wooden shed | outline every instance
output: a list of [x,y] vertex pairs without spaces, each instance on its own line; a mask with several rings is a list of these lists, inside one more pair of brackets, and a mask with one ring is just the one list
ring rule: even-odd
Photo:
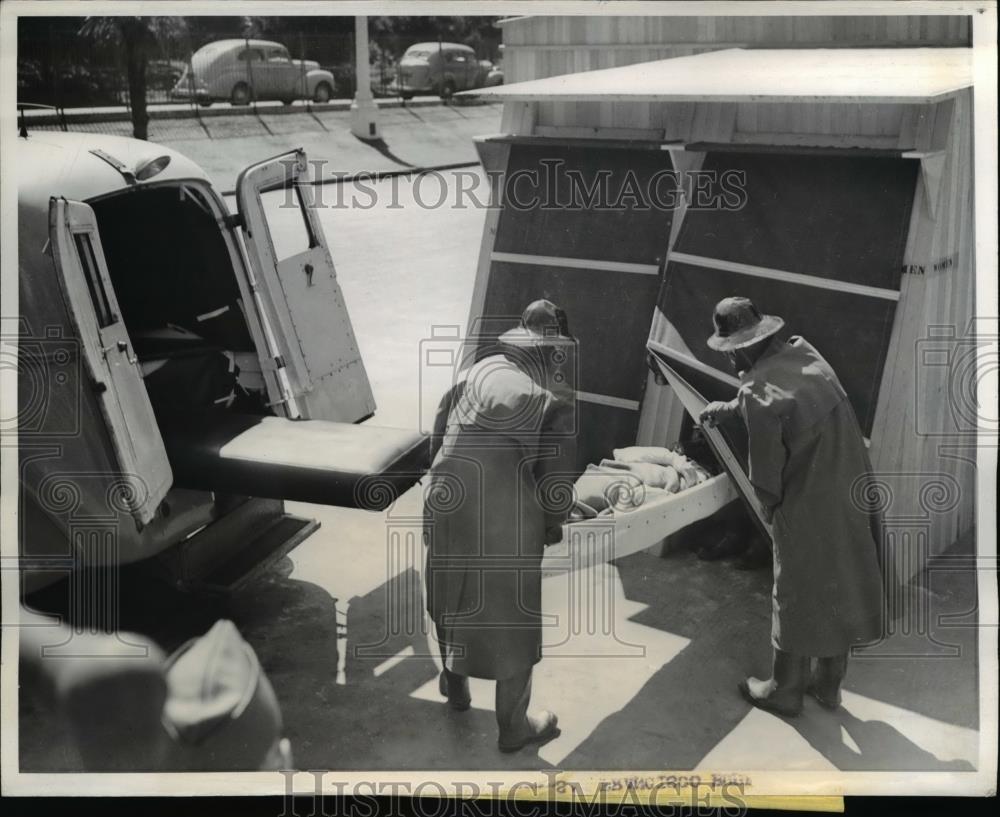
[[975,414],[969,398],[974,302],[971,50],[966,48],[730,49],[517,83],[476,92],[504,103],[501,133],[481,139],[480,151],[487,169],[504,174],[502,204],[487,218],[469,326],[492,320],[500,330],[529,300],[545,296],[565,305],[579,343],[578,398],[582,461],[596,461],[623,444],[668,444],[684,433],[684,413],[670,388],[656,385],[646,367],[647,344],[661,350],[710,399],[732,396],[735,381],[721,357],[706,347],[714,302],[730,294],[747,294],[765,311],[784,315],[788,334],[802,334],[817,346],[841,377],[868,438],[882,506],[902,574],[911,575],[975,525]]
[[821,13],[804,15],[785,14],[775,15],[734,14],[685,16],[669,15],[535,15],[506,18],[498,22],[503,34],[503,68],[507,83],[627,65],[730,48],[828,48],[971,47],[971,19],[969,15],[861,14],[830,15]]

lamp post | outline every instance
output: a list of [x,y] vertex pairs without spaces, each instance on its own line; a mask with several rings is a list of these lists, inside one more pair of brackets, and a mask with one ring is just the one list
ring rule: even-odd
[[359,138],[371,140],[380,138],[378,122],[378,110],[371,92],[370,81],[368,30],[367,16],[355,16],[356,92],[351,107],[351,133]]

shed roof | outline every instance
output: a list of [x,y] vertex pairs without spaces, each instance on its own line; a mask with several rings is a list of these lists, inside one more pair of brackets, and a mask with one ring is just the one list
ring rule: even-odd
[[466,92],[482,97],[510,100],[583,101],[769,101],[888,102],[914,103],[939,101],[972,84],[972,51],[965,48],[901,48],[869,49],[837,48],[833,49],[731,49],[540,79]]

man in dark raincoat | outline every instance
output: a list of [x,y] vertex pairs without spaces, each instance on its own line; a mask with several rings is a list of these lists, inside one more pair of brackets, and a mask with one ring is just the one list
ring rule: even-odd
[[[732,297],[718,303],[714,317],[716,331],[707,342],[711,348],[726,354],[741,377],[737,397],[729,403],[713,402],[702,412],[701,421],[712,426],[737,415],[745,423],[749,437],[749,478],[771,524],[774,543],[774,579],[772,615],[773,674],[769,680],[749,678],[739,684],[743,695],[755,706],[784,715],[799,714],[806,691],[828,708],[836,708],[851,646],[876,640],[882,633],[884,616],[880,518],[863,505],[871,469],[863,436],[848,397],[830,366],[801,336],[784,341],[773,336],[784,326],[781,317],[761,314],[747,298]],[[817,658],[815,671],[809,680],[810,658]]]
[[533,665],[541,658],[541,563],[545,544],[560,540],[565,502],[557,502],[571,494],[573,453],[573,398],[568,375],[574,359],[565,313],[549,301],[536,301],[525,310],[520,327],[501,336],[498,350],[473,364],[442,402],[434,432],[441,445],[433,463],[425,503],[428,550],[425,574],[427,608],[436,627],[444,668],[438,683],[453,709],[469,708],[468,676],[496,680],[496,713],[501,751],[514,751],[526,745],[543,743],[558,734],[557,719],[551,712],[528,713]]

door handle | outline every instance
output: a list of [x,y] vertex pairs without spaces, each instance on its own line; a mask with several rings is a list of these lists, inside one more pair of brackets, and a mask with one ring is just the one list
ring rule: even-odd
[[128,344],[124,341],[119,340],[117,343],[118,351],[124,355],[128,363],[132,365],[136,365],[139,363],[137,356],[129,354]]
[[313,286],[313,280],[314,268],[312,264],[306,263],[303,268],[307,281],[307,286],[309,287]]
[[128,343],[119,339],[113,346],[103,347],[101,350],[105,357],[107,357],[107,353],[113,350],[115,350],[122,354],[124,354],[128,363],[135,366],[139,362],[137,357],[129,354]]

